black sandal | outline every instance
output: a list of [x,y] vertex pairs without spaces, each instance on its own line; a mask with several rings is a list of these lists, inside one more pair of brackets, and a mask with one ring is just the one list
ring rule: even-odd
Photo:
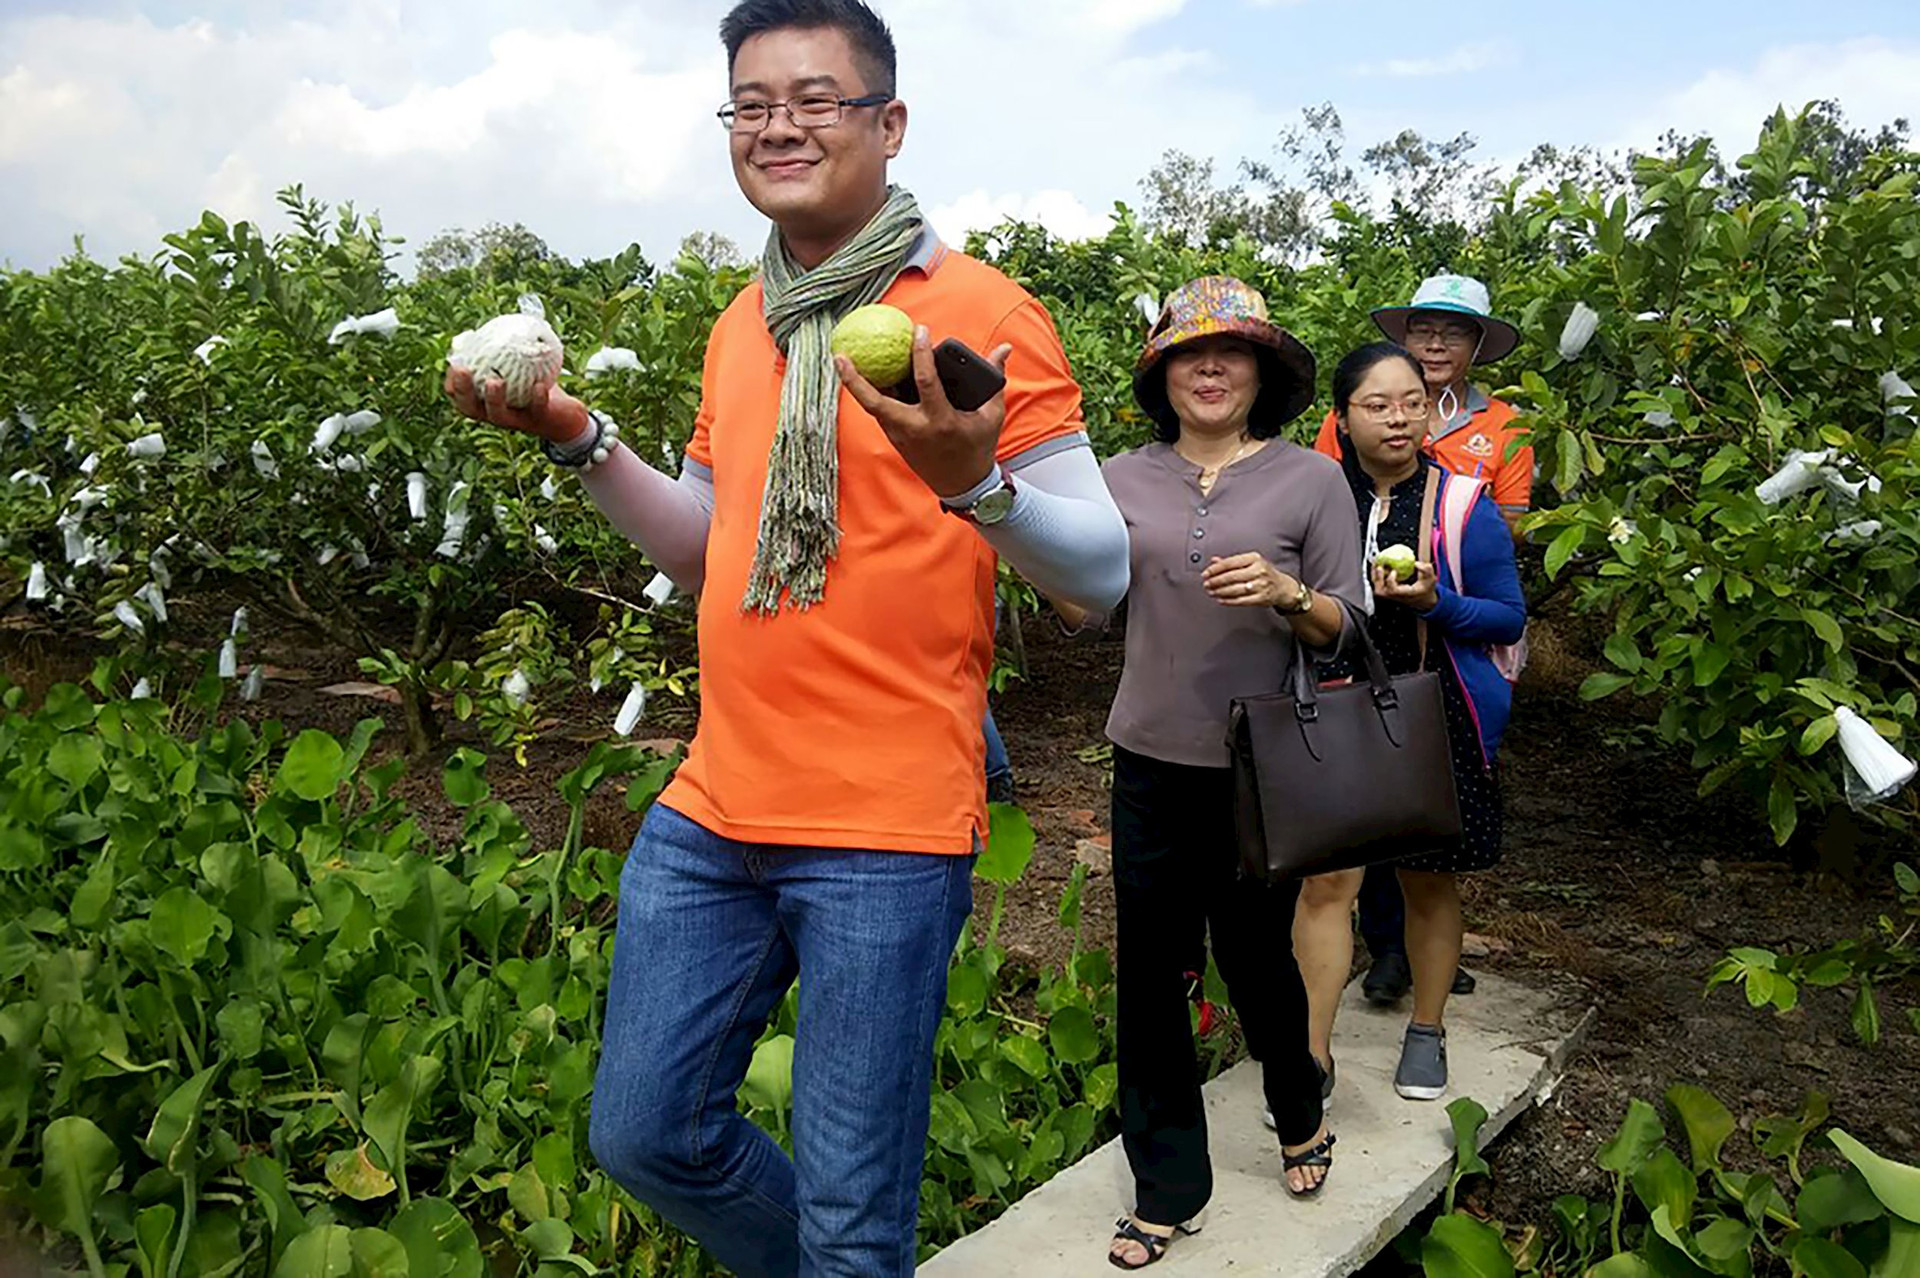
[[1320,1179],[1309,1188],[1296,1190],[1290,1178],[1285,1181],[1288,1192],[1296,1198],[1307,1198],[1317,1194],[1324,1188],[1333,1164],[1332,1151],[1337,1139],[1330,1131],[1324,1139],[1298,1154],[1289,1154],[1282,1150],[1284,1170],[1291,1171],[1306,1168],[1323,1169]]
[[1175,1225],[1168,1234],[1156,1234],[1143,1229],[1130,1216],[1120,1218],[1116,1223],[1113,1241],[1129,1241],[1137,1243],[1146,1250],[1147,1259],[1132,1264],[1110,1246],[1108,1254],[1109,1262],[1116,1267],[1128,1270],[1142,1269],[1162,1259],[1166,1249],[1176,1237],[1194,1235],[1199,1231],[1182,1224]]

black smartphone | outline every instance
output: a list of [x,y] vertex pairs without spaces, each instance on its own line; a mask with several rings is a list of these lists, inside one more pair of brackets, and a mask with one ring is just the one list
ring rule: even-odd
[[[1005,377],[994,365],[956,338],[947,338],[935,347],[933,353],[937,373],[950,403],[958,410],[968,412],[976,410],[1000,393],[1005,384]],[[911,376],[887,393],[906,403],[919,403],[918,387]]]

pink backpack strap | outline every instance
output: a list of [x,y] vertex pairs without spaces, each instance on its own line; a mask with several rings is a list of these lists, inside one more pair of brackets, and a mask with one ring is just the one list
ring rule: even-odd
[[1449,472],[1445,477],[1440,500],[1440,524],[1448,575],[1455,593],[1463,592],[1463,576],[1462,565],[1465,530],[1471,512],[1485,487],[1484,480]]

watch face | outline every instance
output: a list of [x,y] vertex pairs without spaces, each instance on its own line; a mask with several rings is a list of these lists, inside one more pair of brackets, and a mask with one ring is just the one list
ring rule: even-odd
[[970,512],[977,523],[991,525],[1005,519],[1011,510],[1015,495],[1012,487],[1004,485],[981,497]]

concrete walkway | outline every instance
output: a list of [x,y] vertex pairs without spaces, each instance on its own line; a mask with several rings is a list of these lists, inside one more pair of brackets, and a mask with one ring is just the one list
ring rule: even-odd
[[[1319,1198],[1295,1202],[1285,1192],[1278,1144],[1261,1123],[1262,1098],[1256,1064],[1245,1061],[1213,1081],[1205,1091],[1216,1187],[1200,1234],[1177,1240],[1153,1271],[1159,1276],[1235,1274],[1335,1278],[1353,1273],[1384,1247],[1443,1190],[1451,1168],[1452,1141],[1444,1104],[1401,1101],[1391,1088],[1405,1016],[1368,1009],[1352,984],[1334,1034],[1339,1080],[1329,1121],[1339,1137],[1333,1173]],[[1116,1272],[1105,1256],[1114,1220],[1131,1205],[1131,1180],[1117,1139],[1095,1151],[1019,1202],[999,1220],[946,1248],[917,1271],[928,1278],[1103,1278]],[[1587,1024],[1587,1017],[1524,985],[1483,973],[1476,994],[1451,1000],[1448,1015],[1452,1097],[1472,1096],[1490,1112],[1483,1143],[1550,1090]]]

